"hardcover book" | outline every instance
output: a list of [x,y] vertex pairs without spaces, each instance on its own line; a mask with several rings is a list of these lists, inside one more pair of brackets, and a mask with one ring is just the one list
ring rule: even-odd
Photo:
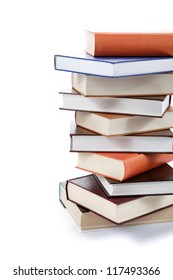
[[67,199],[66,188],[66,182],[60,182],[59,187],[60,191],[59,192],[59,198],[63,205],[67,210],[72,217],[79,229],[79,230],[84,231],[88,231],[102,229],[106,229],[125,226],[131,226],[147,224],[154,223],[168,222],[172,222],[173,220],[173,206],[170,206],[161,210],[159,210],[153,213],[148,214],[130,221],[123,224],[119,225],[93,212],[85,208],[80,206],[73,202]]
[[173,133],[170,129],[143,133],[131,135],[120,136],[116,136],[108,137],[103,135],[97,134],[91,131],[75,125],[75,123],[71,121],[70,128],[70,151],[73,152],[129,152],[152,153],[173,153]]
[[156,73],[160,73],[169,72],[173,71],[173,57],[99,57],[95,58],[85,53],[81,53],[77,54],[64,55],[62,54],[54,56],[54,62],[55,70],[58,70],[78,73],[89,74],[108,77],[119,77],[140,75]]
[[74,90],[70,89],[63,91],[59,91],[62,96],[63,104],[60,109],[79,111],[97,112],[110,113],[130,114],[135,115],[153,116],[158,117],[162,117],[165,112],[170,104],[171,96],[169,95],[158,96],[142,97],[133,97],[129,98],[125,97],[85,97],[81,95]]
[[124,33],[102,32],[98,32],[86,31],[86,52],[94,56],[173,56],[173,33]]
[[142,195],[152,195],[169,194],[173,194],[173,168],[168,165],[169,164],[165,164],[163,165],[133,177],[122,182],[117,181],[109,179],[99,175],[95,175],[96,180],[97,179],[101,186],[108,196],[119,196]]
[[84,112],[76,111],[76,124],[84,128],[95,132],[99,134],[108,136],[119,135],[124,135],[141,133],[160,130],[168,129],[173,127],[173,107],[169,107],[169,108],[163,116],[162,118],[154,117],[139,116],[114,114],[95,113],[89,112]]
[[[123,181],[134,176],[164,164],[173,160],[173,154],[155,154],[149,153],[151,154],[128,153],[78,153],[78,158],[77,167],[92,173],[99,174],[106,177],[114,179],[114,180]],[[164,167],[163,170],[164,172]]]
[[121,96],[119,97],[126,96],[141,96],[160,95],[173,94],[173,73],[155,74],[136,76],[116,78],[103,77],[91,75],[72,73],[72,87],[80,93],[86,96]]
[[67,181],[67,198],[71,201],[76,203],[116,223],[122,223],[153,212],[160,209],[173,205],[173,195],[144,196],[114,197],[108,197],[102,189],[100,185],[93,175],[89,175],[73,179]]

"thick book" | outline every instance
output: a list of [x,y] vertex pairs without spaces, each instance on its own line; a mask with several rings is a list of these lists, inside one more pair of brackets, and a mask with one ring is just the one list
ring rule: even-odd
[[129,152],[152,153],[173,153],[173,133],[170,129],[143,133],[134,135],[115,136],[109,137],[103,135],[97,134],[91,131],[75,125],[75,123],[71,121],[70,126],[70,151],[73,152]]
[[108,113],[114,113],[149,116],[162,117],[165,112],[170,104],[171,99],[170,95],[157,96],[143,97],[130,97],[132,98],[124,97],[86,97],[81,95],[72,89],[69,89],[58,92],[61,94],[63,103],[60,109],[79,111],[95,112]]
[[173,168],[168,165],[169,164],[165,164],[163,165],[135,176],[122,182],[120,182],[116,180],[111,180],[102,176],[98,175],[95,175],[96,179],[97,179],[101,186],[108,196],[118,196],[149,195],[172,194],[173,194]]
[[86,52],[94,56],[173,56],[173,33],[124,33],[104,32],[100,32],[86,31]]
[[173,220],[173,206],[168,207],[143,216],[130,221],[123,224],[119,225],[93,212],[67,199],[66,186],[66,182],[60,182],[59,187],[59,198],[63,205],[66,209],[73,219],[79,230],[84,231],[89,231],[102,229],[106,229],[125,226],[131,226],[157,223],[168,222],[172,222]]
[[173,73],[156,74],[136,76],[116,78],[103,77],[91,75],[75,73],[72,73],[72,87],[80,93],[85,96],[121,96],[119,97],[126,96],[141,96],[160,95],[173,94]]
[[138,116],[118,114],[110,114],[100,113],[86,112],[76,111],[75,120],[77,125],[84,128],[95,132],[99,134],[108,136],[119,135],[124,135],[141,133],[160,130],[169,129],[173,127],[173,107],[169,107],[169,108],[165,113],[162,118],[154,117],[142,116]]
[[81,177],[77,178],[68,180],[66,189],[67,193],[67,198],[71,201],[92,211],[114,222],[119,224],[153,212],[160,209],[173,205],[173,195],[158,195],[146,196],[112,197],[108,197],[102,189],[100,185],[93,175],[88,175]]
[[109,77],[122,77],[140,75],[156,73],[160,73],[169,72],[173,71],[173,57],[99,57],[95,58],[85,53],[80,53],[78,54],[60,54],[54,56],[54,64],[55,70],[87,74]]
[[106,177],[114,179],[114,180],[123,181],[134,176],[142,173],[149,170],[157,167],[173,160],[173,154],[155,154],[149,153],[151,154],[133,153],[78,153],[78,159],[76,167],[90,172],[95,174],[99,174]]

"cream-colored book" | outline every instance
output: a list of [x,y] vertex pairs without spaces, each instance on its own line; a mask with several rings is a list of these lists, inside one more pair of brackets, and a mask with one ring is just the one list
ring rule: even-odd
[[76,125],[95,132],[99,134],[108,136],[119,135],[124,135],[142,133],[146,132],[153,131],[168,129],[173,127],[173,107],[169,107],[169,108],[166,112],[162,118],[155,117],[137,116],[130,115],[110,114],[105,114],[88,112],[84,112],[76,111]]
[[72,73],[72,84],[73,88],[83,95],[88,96],[145,96],[158,95],[173,94],[173,74],[156,74],[136,76],[129,77],[113,78],[103,77],[91,75]]

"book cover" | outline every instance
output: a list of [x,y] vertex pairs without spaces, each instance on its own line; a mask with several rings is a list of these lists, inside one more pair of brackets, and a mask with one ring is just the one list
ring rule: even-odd
[[86,31],[86,52],[94,56],[173,56],[173,33],[124,33],[98,32]]
[[112,221],[118,223],[122,223],[144,215],[155,211],[169,206],[173,204],[173,195],[144,196],[112,197],[108,197],[102,189],[100,185],[93,175],[85,176],[73,179],[67,181],[67,196],[68,200],[72,201]]

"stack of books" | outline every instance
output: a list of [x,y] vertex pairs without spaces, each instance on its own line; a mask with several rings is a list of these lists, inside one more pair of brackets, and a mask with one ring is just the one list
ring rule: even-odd
[[54,60],[56,70],[72,72],[72,85],[70,89],[60,91],[63,102],[61,109],[75,111],[75,121],[71,122],[70,132],[71,142],[71,152],[78,152],[78,158],[77,167],[91,173],[78,178],[70,179],[65,182],[60,182],[60,200],[72,216],[81,230],[112,227],[123,225],[132,225],[168,221],[173,220],[173,168],[167,163],[173,161],[173,134],[171,130],[173,126],[173,107],[171,107],[171,95],[173,91],[173,40],[173,34],[150,34],[136,34],[100,33],[86,31],[86,52],[78,54],[55,55]]

